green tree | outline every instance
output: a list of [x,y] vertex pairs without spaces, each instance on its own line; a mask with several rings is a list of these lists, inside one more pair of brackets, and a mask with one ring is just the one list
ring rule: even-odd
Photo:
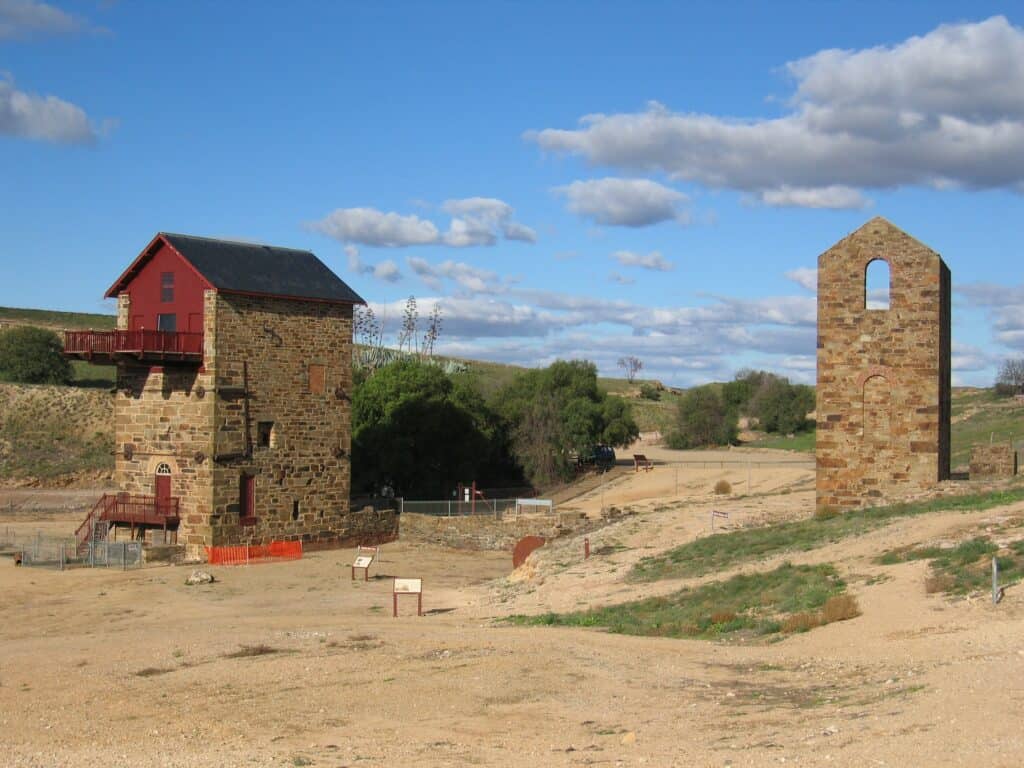
[[54,332],[41,328],[29,326],[17,326],[0,332],[0,378],[13,382],[43,384],[68,384],[72,377],[72,367],[62,353],[63,346],[59,337]]
[[482,484],[514,484],[522,480],[508,454],[508,439],[501,423],[472,388],[455,382],[438,367],[408,357],[385,365],[356,387],[353,399],[353,428],[352,487],[363,492],[377,490],[386,485],[394,489],[396,494],[414,498],[446,498],[458,483],[476,481]]
[[713,388],[705,386],[689,390],[679,402],[677,409],[676,430],[668,436],[668,443],[671,448],[682,449],[728,444],[735,442],[737,435],[737,418],[735,410],[727,407],[721,395]]
[[621,447],[630,444],[639,434],[628,403],[621,398],[610,396],[600,391],[597,385],[597,372],[593,362],[575,361],[557,361],[547,368],[531,370],[519,375],[499,393],[495,406],[510,426],[514,454],[531,482],[540,485],[570,478],[574,469],[573,455],[587,455],[597,443]]
[[751,414],[757,418],[761,428],[767,432],[774,432],[786,434],[806,430],[810,424],[806,415],[815,408],[813,388],[803,385],[793,385],[786,379],[773,376],[765,381],[752,399],[749,407]]

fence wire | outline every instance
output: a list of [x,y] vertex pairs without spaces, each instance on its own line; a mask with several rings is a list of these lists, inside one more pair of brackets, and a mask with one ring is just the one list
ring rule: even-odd
[[142,542],[137,541],[119,542],[95,541],[79,547],[74,537],[58,537],[38,531],[30,532],[18,532],[7,526],[0,528],[0,548],[13,555],[16,562],[23,566],[63,570],[67,568],[84,567],[118,568],[123,570],[139,568],[143,566]]

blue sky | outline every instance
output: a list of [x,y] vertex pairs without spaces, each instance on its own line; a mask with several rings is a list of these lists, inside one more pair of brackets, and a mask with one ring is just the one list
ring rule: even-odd
[[0,305],[113,312],[102,292],[158,230],[310,248],[369,301],[394,334],[405,296],[416,295],[423,316],[438,301],[445,321],[438,349],[445,353],[531,365],[584,356],[612,375],[619,357],[633,353],[644,361],[643,375],[681,386],[729,378],[742,366],[766,367],[805,382],[814,379],[814,273],[816,255],[875,215],[884,216],[941,253],[954,274],[954,383],[989,384],[1001,359],[1024,354],[1024,280],[1019,269],[1024,205],[1024,7],[1005,3],[245,3],[0,1]]

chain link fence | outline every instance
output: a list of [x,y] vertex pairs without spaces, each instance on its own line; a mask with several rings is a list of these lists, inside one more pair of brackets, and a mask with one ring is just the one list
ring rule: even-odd
[[[437,516],[455,517],[464,516],[490,516],[496,519],[515,515],[521,499],[511,498],[504,499],[478,499],[474,501],[440,500],[432,501],[428,500],[420,501],[400,500],[400,512]],[[545,511],[553,511],[553,507],[548,507]]]
[[123,570],[139,568],[143,566],[142,542],[136,541],[121,542],[91,541],[79,547],[74,537],[58,537],[38,531],[19,531],[6,526],[0,529],[0,549],[12,555],[16,564],[27,567],[38,567],[59,570],[76,567],[118,568]]

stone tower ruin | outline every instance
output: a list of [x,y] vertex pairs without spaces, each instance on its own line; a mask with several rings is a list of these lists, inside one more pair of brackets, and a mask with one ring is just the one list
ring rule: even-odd
[[[951,279],[949,269],[937,253],[879,216],[871,220],[818,257],[818,282],[816,502],[819,510],[843,510],[870,505],[907,493],[925,489],[950,476],[950,441]],[[889,271],[888,309],[877,308],[876,297],[868,295],[866,277],[870,263],[883,260]]]

